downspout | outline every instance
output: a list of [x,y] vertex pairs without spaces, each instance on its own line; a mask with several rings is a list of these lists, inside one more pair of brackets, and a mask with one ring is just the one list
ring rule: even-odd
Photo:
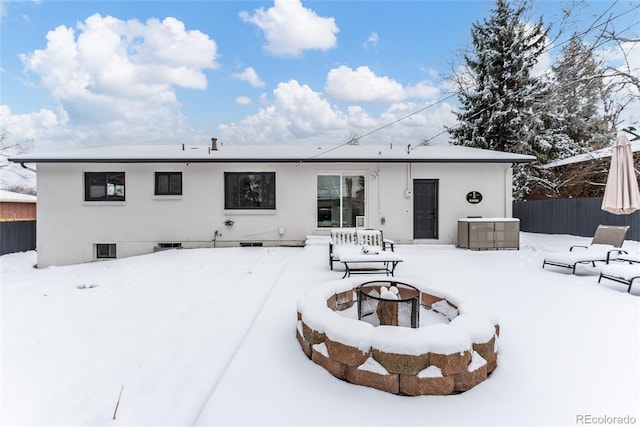
[[504,194],[504,213],[503,217],[507,218],[512,216],[512,212],[510,216],[508,214],[509,210],[509,203],[513,202],[512,176],[513,164],[512,164],[507,168],[505,170],[504,185],[505,183]]
[[23,168],[32,172],[37,173],[37,170],[29,167],[24,164],[26,163],[22,162],[20,164],[22,168]]

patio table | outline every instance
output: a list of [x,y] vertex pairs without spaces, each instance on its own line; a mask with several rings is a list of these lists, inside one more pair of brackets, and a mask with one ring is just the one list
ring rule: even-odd
[[389,276],[394,276],[394,272],[397,265],[403,261],[402,257],[393,252],[384,251],[376,254],[371,254],[359,253],[340,255],[339,260],[345,267],[345,273],[343,278],[349,277],[353,274],[376,274],[382,272]]

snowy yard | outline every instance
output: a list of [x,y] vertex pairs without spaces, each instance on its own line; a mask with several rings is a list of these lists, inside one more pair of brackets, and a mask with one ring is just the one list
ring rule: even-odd
[[[243,248],[172,250],[139,257],[63,267],[34,269],[35,252],[1,256],[1,425],[297,425],[518,425],[580,425],[590,417],[632,417],[640,421],[640,296],[626,293],[626,287],[611,281],[596,284],[600,267],[579,266],[576,276],[556,267],[541,268],[544,252],[566,250],[572,244],[587,244],[590,238],[522,233],[520,251],[467,251],[448,246],[396,246],[396,252],[406,260],[396,268],[397,278],[420,277],[432,287],[493,307],[501,326],[498,367],[488,380],[460,395],[408,397],[394,395],[340,381],[305,357],[295,337],[297,300],[311,287],[342,276],[342,271],[329,271],[327,247],[319,245],[302,248]],[[624,248],[640,253],[640,242],[626,241]],[[122,389],[116,419],[112,419]]]

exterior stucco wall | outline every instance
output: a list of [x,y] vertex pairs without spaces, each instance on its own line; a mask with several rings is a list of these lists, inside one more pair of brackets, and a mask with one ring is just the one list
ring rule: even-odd
[[[378,179],[380,195],[379,209],[373,204],[375,215],[369,217],[369,227],[382,229],[386,237],[405,243],[413,242],[418,243],[455,244],[457,237],[457,219],[469,216],[498,217],[511,217],[511,165],[499,164],[466,164],[425,163],[421,164],[381,164]],[[413,179],[431,179],[438,180],[438,239],[413,240],[413,195],[406,194],[406,190],[413,191]],[[466,195],[471,191],[479,191],[484,196],[480,204],[471,204],[466,201]],[[385,217],[385,224],[381,225],[381,217]]]
[[[405,190],[412,190],[413,179],[438,179],[438,239],[425,240],[418,243],[454,244],[456,240],[457,219],[472,215],[491,217],[511,216],[511,173],[509,164],[381,163],[354,164],[342,163],[276,163],[108,164],[75,164],[41,163],[38,167],[38,216],[37,233],[38,263],[40,267],[86,262],[95,260],[95,243],[117,243],[117,258],[152,252],[159,242],[180,242],[185,247],[206,247],[217,246],[236,245],[240,242],[261,242],[266,245],[302,244],[307,236],[312,234],[327,235],[330,230],[316,228],[316,178],[318,174],[344,173],[365,175],[366,227],[383,229],[385,237],[404,243],[413,243],[413,198]],[[224,210],[224,172],[276,172],[276,210]],[[84,202],[84,172],[109,172],[125,172],[126,202]],[[183,196],[154,196],[154,175],[156,171],[183,172]],[[470,191],[480,191],[483,195],[482,203],[470,205],[464,197]],[[227,220],[234,221],[232,226],[224,225]]]

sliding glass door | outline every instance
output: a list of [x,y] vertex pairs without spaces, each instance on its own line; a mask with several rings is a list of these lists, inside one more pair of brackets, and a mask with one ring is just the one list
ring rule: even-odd
[[350,227],[363,226],[365,213],[365,176],[361,175],[333,174],[317,175],[317,227]]

